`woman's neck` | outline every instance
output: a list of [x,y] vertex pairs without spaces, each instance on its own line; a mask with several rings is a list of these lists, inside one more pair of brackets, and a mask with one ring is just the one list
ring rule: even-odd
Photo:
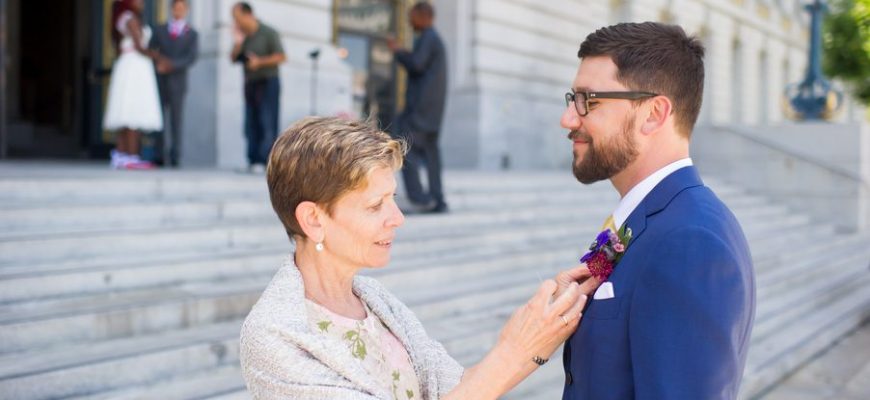
[[353,280],[359,268],[348,266],[338,261],[327,252],[316,252],[313,247],[297,242],[297,248],[295,256],[295,262],[302,276],[305,290],[305,297],[337,314],[354,319],[365,319],[366,313],[362,302],[353,292]]

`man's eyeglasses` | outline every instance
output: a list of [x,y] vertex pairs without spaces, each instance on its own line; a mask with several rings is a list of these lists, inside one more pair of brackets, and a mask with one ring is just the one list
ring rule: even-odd
[[[589,102],[598,99],[622,99],[635,100],[658,96],[658,94],[649,92],[635,91],[616,91],[612,92],[578,92],[580,93],[569,92],[565,94],[566,107],[574,103],[578,115],[585,116],[589,113]],[[577,101],[579,96],[583,101]]]

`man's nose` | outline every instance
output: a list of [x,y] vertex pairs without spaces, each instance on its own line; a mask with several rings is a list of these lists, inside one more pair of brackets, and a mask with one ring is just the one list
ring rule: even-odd
[[570,130],[576,130],[580,128],[581,122],[581,118],[578,114],[575,108],[569,105],[565,109],[561,117],[560,124],[563,128]]

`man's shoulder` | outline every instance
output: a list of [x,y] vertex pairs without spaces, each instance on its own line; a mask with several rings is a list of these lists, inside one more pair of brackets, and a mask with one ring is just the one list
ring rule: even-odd
[[259,22],[259,33],[266,36],[275,36],[279,35],[276,29],[275,29],[271,26],[258,20]]
[[423,35],[428,37],[440,43],[442,40],[440,35],[437,30],[433,27],[430,27],[423,32]]
[[648,218],[649,228],[656,232],[664,238],[672,238],[681,237],[691,239],[698,239],[700,235],[711,235],[719,238],[729,243],[743,236],[741,226],[733,213],[724,202],[720,200],[710,188],[702,185],[685,189],[676,195],[664,209]]
[[681,216],[692,215],[699,217],[702,221],[706,221],[708,217],[714,216],[731,215],[731,211],[723,201],[708,187],[703,185],[687,188],[677,193],[666,207],[662,211],[664,214]]

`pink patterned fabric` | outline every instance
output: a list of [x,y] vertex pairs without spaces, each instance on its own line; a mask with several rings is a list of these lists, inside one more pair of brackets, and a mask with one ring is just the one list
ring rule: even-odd
[[308,312],[310,326],[313,331],[344,343],[353,358],[358,361],[366,372],[392,395],[394,400],[420,399],[420,385],[407,351],[400,341],[393,335],[380,319],[365,306],[367,317],[363,320],[357,320],[342,316],[306,298],[306,308]]

